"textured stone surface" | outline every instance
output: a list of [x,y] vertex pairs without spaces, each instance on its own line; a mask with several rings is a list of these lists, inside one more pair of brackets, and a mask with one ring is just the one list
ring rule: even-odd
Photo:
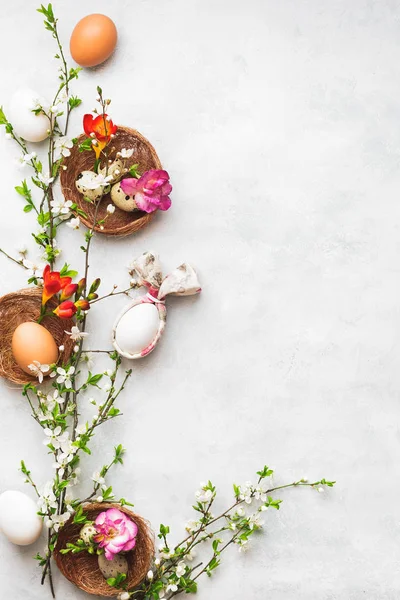
[[[303,476],[337,478],[335,491],[320,496],[308,490],[287,491],[281,511],[268,513],[267,535],[258,538],[247,556],[232,551],[213,580],[204,581],[198,599],[349,600],[396,600],[400,592],[399,551],[400,533],[398,504],[400,451],[399,412],[400,144],[399,109],[400,7],[392,0],[247,0],[141,0],[56,2],[62,37],[66,41],[76,21],[89,12],[104,12],[114,18],[121,34],[117,53],[104,67],[84,72],[75,88],[85,104],[72,118],[71,133],[81,133],[81,114],[94,106],[96,84],[113,97],[113,121],[139,129],[154,145],[174,184],[173,208],[135,236],[124,240],[94,239],[91,273],[102,276],[105,290],[127,281],[126,262],[147,249],[159,252],[167,272],[185,260],[197,265],[204,291],[201,297],[169,300],[169,320],[163,340],[151,357],[135,363],[133,380],[120,401],[125,420],[115,420],[98,432],[93,454],[82,465],[87,478],[109,459],[112,445],[122,443],[129,449],[125,463],[113,475],[116,493],[134,500],[136,509],[155,524],[167,522],[180,538],[184,521],[192,516],[189,508],[199,481],[209,478],[216,483],[225,505],[230,499],[232,481],[246,481],[265,462],[276,467],[278,484]],[[29,85],[50,96],[56,83],[54,47],[31,0],[15,0],[2,9],[2,72],[1,101],[5,103],[16,86]],[[42,442],[42,435],[18,392],[1,382],[2,414],[0,421],[1,489],[25,489],[17,471],[19,459],[25,458],[34,478],[42,484],[53,469]],[[24,175],[13,163],[17,148],[1,136],[1,246],[12,252],[17,243],[28,239],[34,217],[25,215],[13,188]],[[32,555],[45,544],[19,549],[0,539],[2,595],[37,600],[51,597],[41,586]],[[106,348],[114,318],[125,302],[119,297],[98,306],[91,316],[92,345]],[[79,233],[64,229],[59,239],[69,263],[82,264]],[[24,285],[24,272],[1,258],[1,293]],[[55,574],[60,599],[82,600],[85,596]]]

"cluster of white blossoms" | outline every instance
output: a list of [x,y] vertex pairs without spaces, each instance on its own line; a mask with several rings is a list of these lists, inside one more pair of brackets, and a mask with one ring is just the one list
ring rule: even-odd
[[37,156],[36,152],[32,152],[30,153],[25,153],[18,158],[17,161],[18,166],[23,167],[27,166],[31,161],[35,160]]
[[250,505],[254,499],[263,502],[267,502],[267,496],[266,491],[269,483],[264,480],[263,479],[259,486],[254,486],[250,481],[246,482],[243,486],[239,486],[239,499]]
[[65,136],[57,136],[54,141],[54,145],[55,153],[57,158],[65,157],[69,157],[71,153],[70,150],[73,146],[73,140]]
[[75,367],[73,366],[67,366],[65,369],[61,367],[58,367],[55,372],[54,370],[50,375],[50,377],[57,377],[56,382],[59,384],[63,384],[63,382],[66,386],[71,382],[71,378],[72,376],[75,372]]
[[41,260],[33,261],[29,260],[25,258],[22,262],[23,266],[27,269],[28,273],[27,273],[29,277],[39,277],[41,276],[46,265],[46,263],[39,261]]
[[126,159],[130,158],[133,154],[134,153],[134,149],[130,149],[122,148],[117,154],[116,156],[121,158]]
[[63,197],[59,197],[61,198],[54,199],[50,201],[52,215],[62,220],[69,219],[71,215],[71,212],[73,204],[72,200],[67,200]]

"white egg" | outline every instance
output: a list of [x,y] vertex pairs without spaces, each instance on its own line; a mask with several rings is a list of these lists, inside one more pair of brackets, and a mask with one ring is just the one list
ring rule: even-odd
[[6,115],[8,119],[14,127],[16,133],[25,140],[31,142],[38,142],[42,141],[48,137],[48,130],[50,126],[49,120],[44,114],[36,115],[32,111],[39,101],[42,106],[49,106],[44,99],[39,97],[39,95],[32,90],[27,88],[21,89],[15,92],[10,99]]
[[40,536],[42,529],[42,520],[37,514],[38,508],[34,501],[28,496],[22,492],[9,490],[0,495],[0,528],[9,541],[15,544],[23,546],[33,544]]
[[150,303],[143,303],[134,306],[123,315],[116,326],[115,335],[115,341],[121,351],[130,354],[135,354],[139,353],[147,347],[156,336],[160,323],[158,311],[155,305]]

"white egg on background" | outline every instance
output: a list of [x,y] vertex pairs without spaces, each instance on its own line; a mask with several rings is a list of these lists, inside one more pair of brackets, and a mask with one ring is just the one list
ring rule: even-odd
[[39,537],[42,531],[43,521],[37,513],[38,508],[35,502],[28,496],[22,492],[9,490],[0,495],[0,529],[9,541],[17,545],[26,546],[34,543]]
[[32,111],[36,106],[38,102],[45,107],[49,104],[35,92],[27,87],[16,91],[11,97],[8,106],[6,115],[9,121],[12,125],[17,135],[29,142],[38,142],[42,141],[48,137],[48,132],[50,125],[49,120],[45,115],[41,114],[37,115]]
[[158,331],[160,324],[159,314],[156,306],[151,303],[142,303],[134,306],[127,311],[120,319],[115,329],[115,341],[119,348],[123,352],[133,355],[141,352],[153,341]]

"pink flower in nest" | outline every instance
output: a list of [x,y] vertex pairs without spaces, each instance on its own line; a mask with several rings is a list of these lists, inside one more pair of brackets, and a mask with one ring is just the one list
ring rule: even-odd
[[135,202],[138,208],[145,212],[150,213],[158,209],[165,211],[169,209],[171,205],[171,200],[169,195],[173,189],[169,181],[169,175],[167,171],[163,170],[149,170],[138,179],[132,178],[123,179],[120,184],[123,191],[126,194],[135,196]]
[[124,513],[118,509],[112,508],[99,514],[96,519],[94,525],[97,532],[93,537],[94,542],[105,551],[105,556],[107,560],[112,560],[117,553],[130,551],[135,547],[138,528],[136,524]]

